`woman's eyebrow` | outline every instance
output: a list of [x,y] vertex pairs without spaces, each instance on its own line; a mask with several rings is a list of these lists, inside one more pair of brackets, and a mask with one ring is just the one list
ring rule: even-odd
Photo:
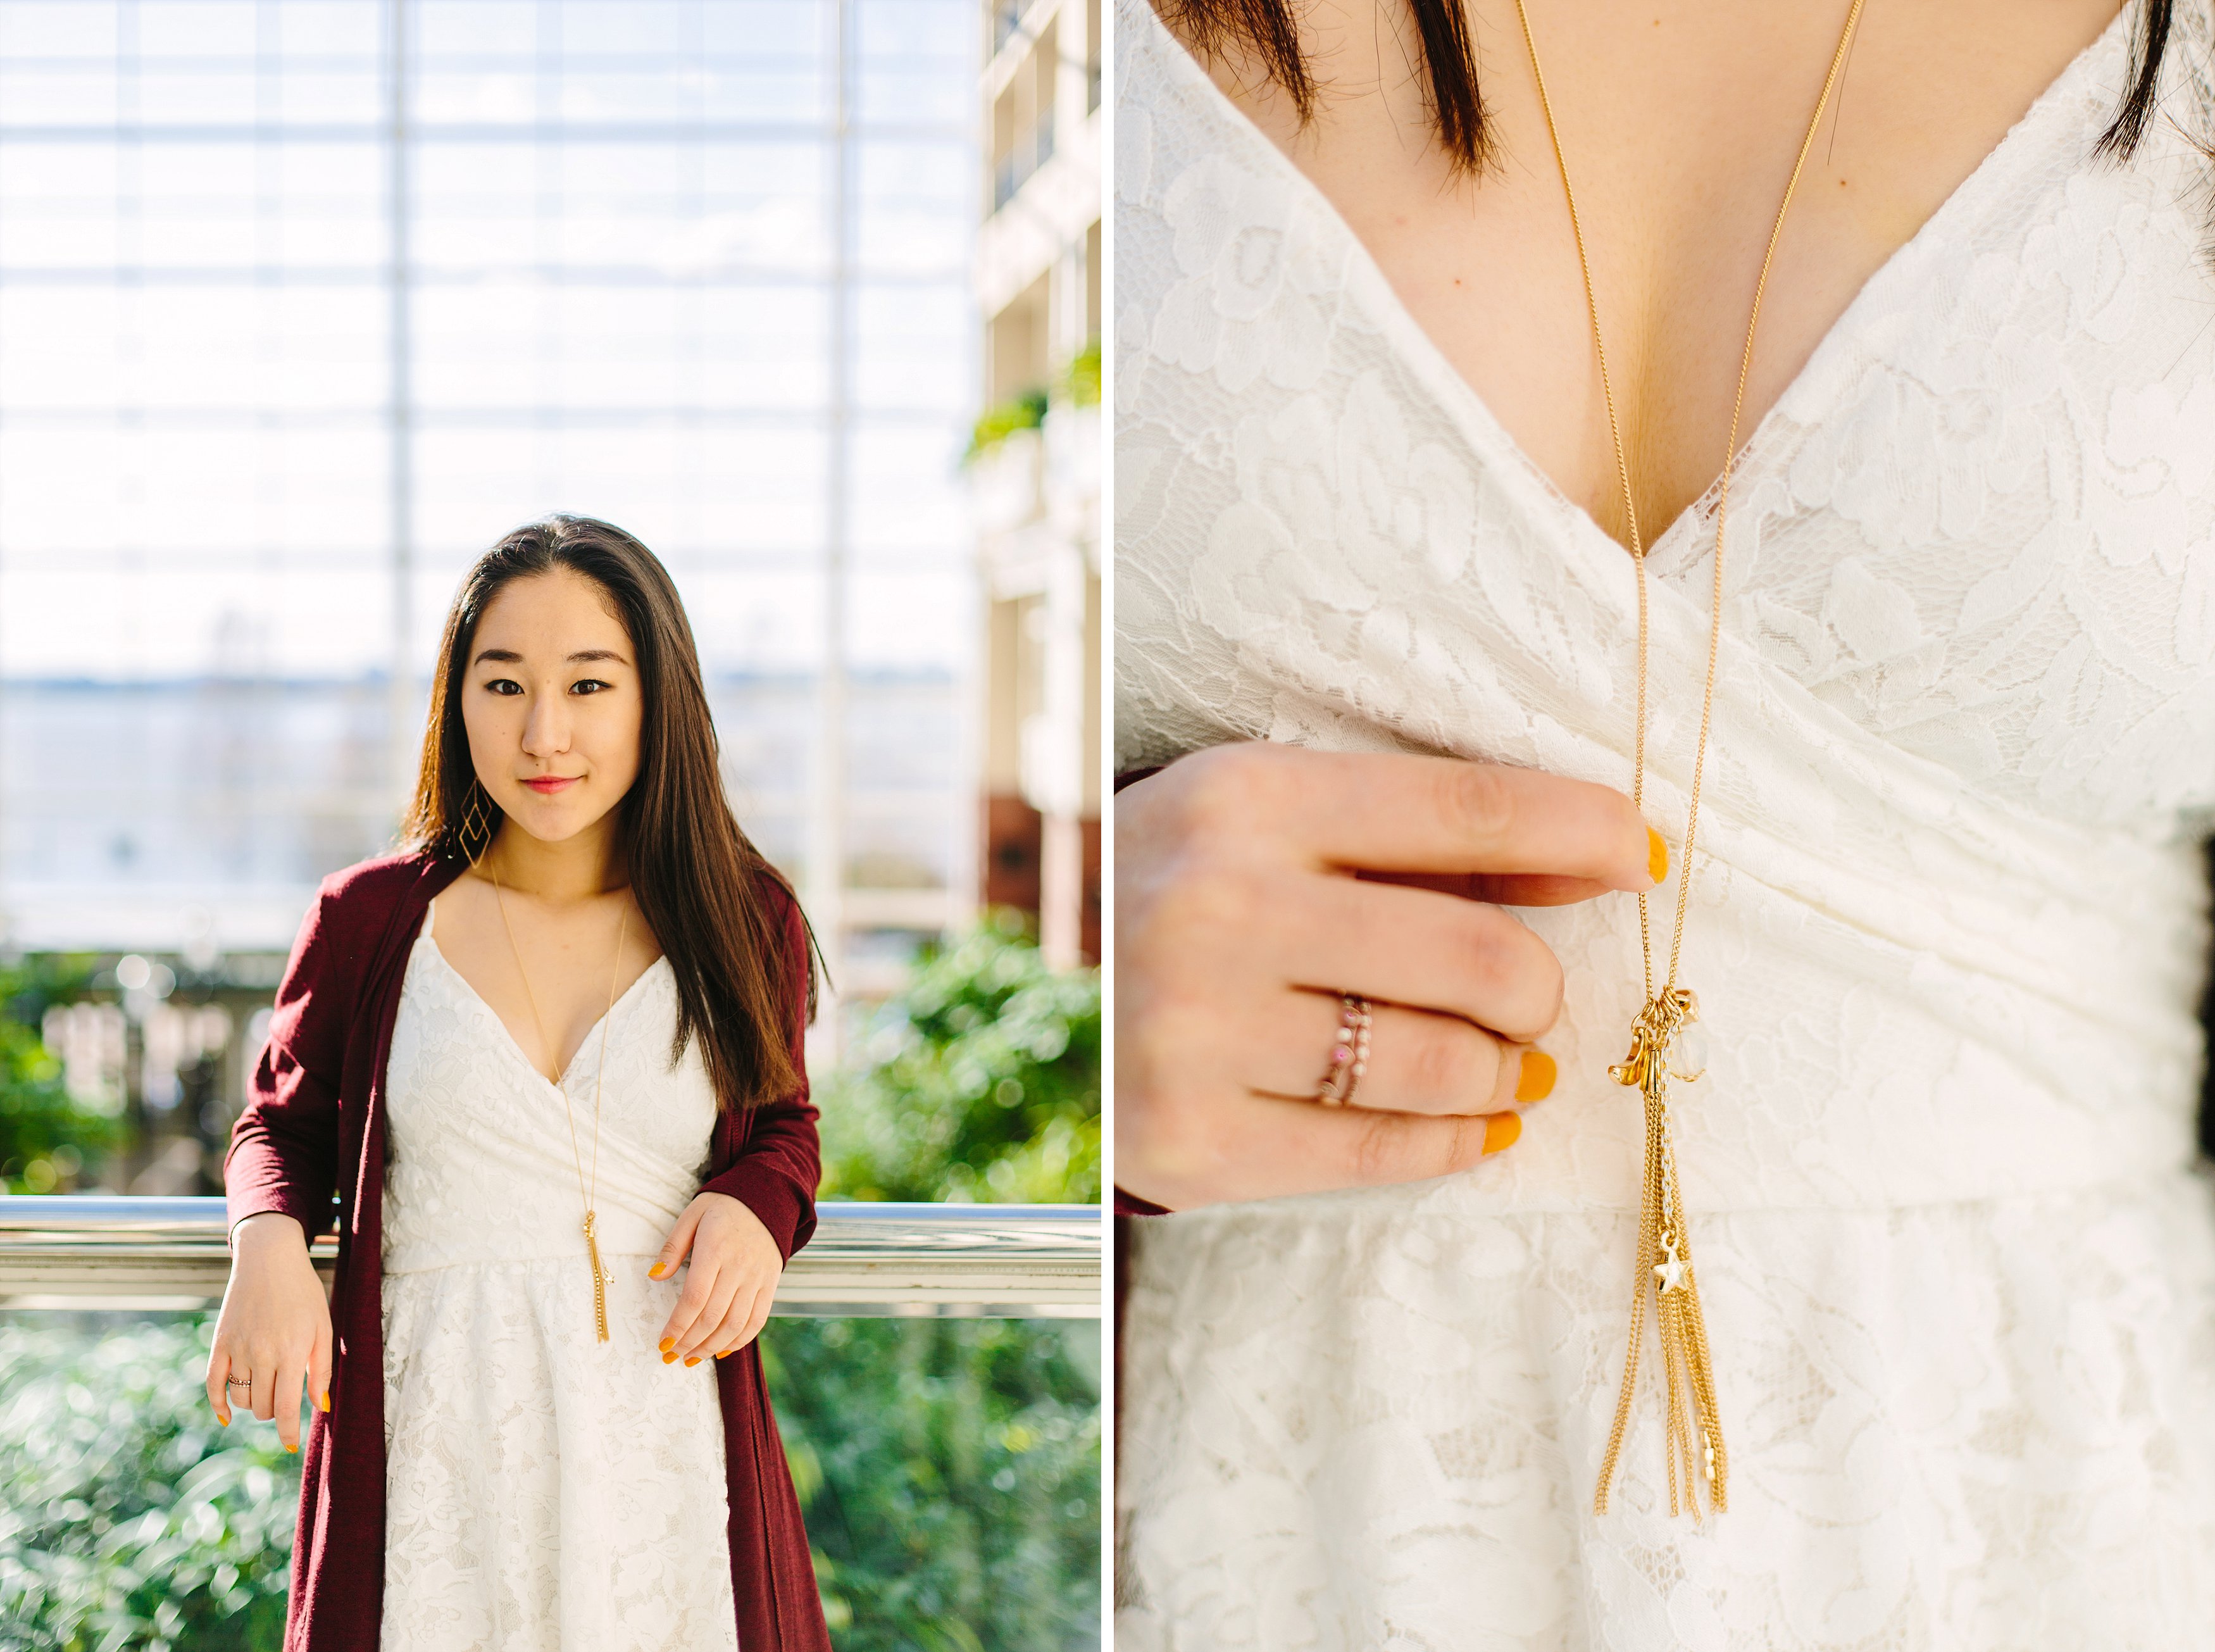
[[[583,662],[607,660],[627,665],[630,662],[617,651],[602,648],[573,652],[564,657],[568,662]],[[485,648],[476,656],[473,664],[488,661],[512,663],[520,663],[524,656],[515,651],[501,648]]]

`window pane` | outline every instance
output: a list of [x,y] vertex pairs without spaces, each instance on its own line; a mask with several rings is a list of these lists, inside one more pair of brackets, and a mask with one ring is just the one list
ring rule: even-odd
[[[387,842],[439,625],[469,561],[508,529],[553,510],[605,517],[641,535],[678,577],[711,680],[731,782],[764,847],[798,872],[816,763],[828,568],[844,566],[850,863],[854,876],[942,886],[963,852],[960,679],[973,619],[965,488],[954,465],[973,409],[978,342],[968,276],[977,189],[973,109],[982,29],[967,0],[858,0],[850,73],[861,102],[846,167],[855,290],[836,298],[835,9],[825,0],[407,0],[406,141],[395,165],[390,13],[382,0],[0,0],[0,903],[34,887],[202,885],[266,916],[276,949],[316,877]],[[848,407],[834,419],[833,362],[844,356]]]

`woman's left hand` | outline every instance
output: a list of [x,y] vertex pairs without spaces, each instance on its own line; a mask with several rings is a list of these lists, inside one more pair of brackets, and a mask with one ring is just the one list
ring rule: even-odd
[[649,1276],[666,1279],[690,1251],[689,1278],[666,1324],[659,1344],[665,1364],[682,1360],[688,1366],[711,1354],[719,1357],[744,1347],[759,1333],[769,1314],[783,1263],[778,1247],[763,1224],[743,1201],[725,1194],[703,1191],[696,1195],[676,1223]]

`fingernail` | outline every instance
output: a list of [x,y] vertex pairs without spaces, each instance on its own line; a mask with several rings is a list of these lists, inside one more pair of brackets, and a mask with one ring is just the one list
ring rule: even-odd
[[[1515,1091],[1515,1101],[1525,1102],[1543,1100],[1550,1094],[1558,1075],[1555,1059],[1543,1051],[1533,1049],[1524,1053]],[[1488,1140],[1488,1151],[1492,1149]]]
[[320,1409],[328,1414],[330,1409],[330,1404],[328,1393],[327,1390],[320,1396]]
[[697,1356],[690,1356],[684,1360],[684,1364],[688,1366],[695,1366],[701,1362]]
[[666,1354],[669,1352],[673,1347],[673,1337],[664,1337],[658,1344],[659,1350]]
[[218,1419],[221,1425],[227,1428],[230,1424],[231,1420],[230,1415],[223,1415]]
[[667,1364],[675,1362],[676,1356],[672,1353],[663,1353],[662,1357],[662,1362]]
[[1488,1119],[1483,1151],[1488,1156],[1502,1151],[1512,1145],[1519,1137],[1521,1127],[1520,1116],[1511,1112],[1492,1115]]
[[289,1444],[285,1446],[285,1450],[289,1452],[297,1452],[298,1449],[297,1444]]
[[649,1268],[649,1277],[660,1279],[664,1270],[662,1263],[658,1262]]
[[1659,884],[1666,878],[1669,865],[1668,850],[1666,842],[1658,832],[1648,826],[1649,847],[1648,869],[1655,884]]

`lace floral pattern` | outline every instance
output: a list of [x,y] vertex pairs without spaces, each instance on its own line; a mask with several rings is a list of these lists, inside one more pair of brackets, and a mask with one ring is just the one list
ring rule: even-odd
[[[1640,1140],[1636,1109],[1608,1079],[1639,996],[1636,912],[1627,899],[1522,914],[1564,961],[1559,1086],[1502,1161],[1423,1185],[1214,1208],[1138,1225],[1125,1340],[1119,1491],[1119,1645],[1134,1649],[1913,1649],[2196,1645],[2215,1594],[2215,1202],[2193,1164],[2207,900],[2196,842],[2215,814],[2215,286],[2202,255],[2212,28],[2205,3],[2179,6],[2159,117],[2128,168],[2087,160],[2126,76],[2131,15],[2120,15],[1856,299],[1744,446],[1733,475],[1716,719],[1684,967],[1713,1037],[1710,1073],[1678,1108],[1679,1151],[1733,1469],[1730,1514],[1700,1532],[1667,1520],[1654,1394],[1640,1406],[1607,1518],[1588,1512],[1624,1355]],[[1635,597],[1623,552],[1535,470],[1422,334],[1328,203],[1218,92],[1139,0],[1118,0],[1116,662],[1119,768],[1231,739],[1451,752],[1627,785]],[[1712,494],[1655,540],[1648,812],[1680,839],[1708,631]]]
[[[438,951],[427,914],[403,983],[387,1072],[390,1139],[383,1229],[387,1530],[382,1645],[385,1652],[440,1652],[463,1646],[524,1652],[592,1649],[736,1648],[721,1423],[712,1364],[664,1366],[655,1344],[684,1279],[649,1280],[645,1270],[699,1185],[715,1120],[715,1102],[695,1045],[672,1073],[666,1062],[677,1005],[669,965],[659,960],[623,995],[609,1026],[596,1207],[608,1285],[609,1342],[598,1342],[578,1176],[559,1090],[533,1068],[498,1018]],[[598,1026],[563,1074],[588,1172]]]

